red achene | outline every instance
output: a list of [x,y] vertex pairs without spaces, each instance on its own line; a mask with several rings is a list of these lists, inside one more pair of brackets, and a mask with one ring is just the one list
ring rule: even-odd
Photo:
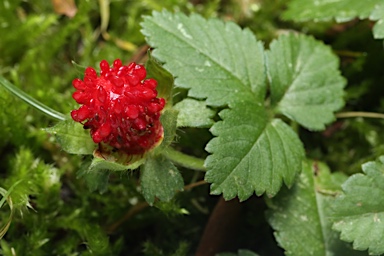
[[76,90],[73,94],[73,97],[77,103],[81,104],[80,108],[71,112],[71,115],[74,121],[82,123],[85,129],[89,129],[94,143],[104,143],[109,145],[128,154],[141,154],[152,148],[160,142],[163,137],[163,128],[159,120],[160,114],[164,107],[166,101],[162,98],[157,98],[157,90],[156,92],[157,81],[153,79],[145,79],[146,73],[144,66],[135,63],[131,63],[126,66],[122,64],[121,60],[116,59],[112,67],[104,60],[100,62],[101,71],[99,77],[94,68],[88,67],[85,71],[85,75],[83,80],[77,78],[73,80],[72,84]]

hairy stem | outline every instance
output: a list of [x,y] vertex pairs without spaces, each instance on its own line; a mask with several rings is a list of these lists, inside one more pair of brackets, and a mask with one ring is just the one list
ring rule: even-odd
[[172,148],[168,147],[165,151],[164,149],[164,155],[169,159],[178,165],[187,168],[194,170],[201,171],[206,171],[206,169],[204,165],[204,160],[199,158],[188,155],[187,155]]
[[24,101],[33,107],[34,107],[45,114],[52,118],[60,121],[64,121],[66,119],[65,115],[50,108],[32,97],[15,86],[7,80],[4,77],[0,76],[0,85],[1,85],[11,93]]
[[351,111],[353,112],[345,112],[337,113],[336,116],[338,118],[349,118],[358,117],[369,118],[373,118],[384,119],[384,114],[380,113],[366,112],[355,112]]

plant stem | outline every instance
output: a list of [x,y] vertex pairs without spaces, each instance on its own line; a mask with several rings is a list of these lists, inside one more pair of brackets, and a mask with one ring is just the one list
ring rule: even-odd
[[178,165],[194,170],[201,171],[206,171],[206,169],[204,165],[204,160],[199,158],[188,155],[185,154],[174,149],[170,147],[169,147],[165,150],[164,151],[164,155],[169,159]]
[[146,202],[141,202],[129,209],[129,210],[123,217],[108,227],[107,228],[107,233],[111,234],[112,233],[122,224],[127,221],[140,212],[149,206],[150,205]]
[[375,118],[384,119],[384,114],[379,113],[367,112],[355,112],[351,111],[353,112],[345,112],[337,113],[336,116],[338,118],[347,118],[356,117],[371,118]]
[[[120,226],[125,222],[129,220],[139,213],[145,209],[150,206],[147,202],[140,202],[128,210],[128,212],[121,218],[106,228],[107,233],[110,234],[116,231],[116,229]],[[208,183],[203,180],[197,182],[186,185],[183,190],[189,190],[195,187],[206,184]]]
[[203,180],[193,183],[190,184],[185,186],[184,189],[185,190],[189,190],[193,188],[201,185],[208,184],[205,180]]
[[4,78],[4,77],[0,76],[0,85],[1,85],[10,92],[30,105],[40,111],[52,118],[60,121],[64,121],[66,119],[65,115],[52,109],[40,102],[21,90]]

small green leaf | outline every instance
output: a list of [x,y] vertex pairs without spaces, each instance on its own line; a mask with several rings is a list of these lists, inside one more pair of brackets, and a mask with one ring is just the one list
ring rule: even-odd
[[212,118],[216,112],[211,109],[207,108],[205,102],[187,98],[175,104],[174,108],[180,112],[177,119],[177,127],[194,127],[203,128],[212,126],[213,122]]
[[155,201],[155,197],[163,201],[170,201],[174,196],[177,191],[182,191],[184,184],[183,179],[177,168],[173,164],[173,163],[161,155],[159,155],[152,158],[148,158],[145,163],[141,168],[141,186],[143,195],[146,201],[152,206]]
[[269,207],[267,214],[268,221],[275,230],[275,236],[280,246],[285,249],[285,255],[305,256],[312,255],[318,256],[355,255],[367,255],[366,253],[353,250],[350,245],[340,240],[337,233],[331,229],[332,224],[330,218],[335,199],[335,195],[341,193],[341,184],[347,177],[341,174],[331,174],[327,166],[321,163],[310,161],[306,161],[303,165],[303,170],[296,184],[290,189],[283,188],[276,197],[266,201]]
[[174,79],[172,75],[168,71],[164,69],[158,61],[152,56],[151,52],[148,52],[149,57],[145,65],[147,72],[147,78],[151,78],[155,79],[158,83],[158,84],[156,88],[158,92],[158,96],[164,98],[168,104],[170,100],[171,102],[173,97],[172,92],[174,83]]
[[338,59],[332,52],[330,48],[310,37],[291,34],[287,36],[281,36],[270,44],[270,50],[267,54],[267,63],[271,89],[271,104],[276,107],[276,111],[296,121],[305,127],[312,130],[320,130],[324,129],[326,125],[335,119],[333,112],[341,108],[344,103],[343,99],[345,80],[340,74],[338,70]]
[[[322,0],[293,0],[289,2],[287,11],[283,14],[283,18],[285,19],[297,21],[302,21],[315,20],[313,21],[335,19],[339,22],[343,22],[357,18],[363,19],[368,18],[374,21],[379,20],[374,28],[374,34],[375,38],[384,38],[383,27],[384,17],[379,9],[383,8],[382,0],[334,0],[330,1]],[[380,14],[379,17],[376,15]]]
[[92,154],[96,146],[91,137],[89,131],[85,130],[81,124],[69,119],[58,123],[54,126],[49,128],[45,128],[44,130],[49,133],[54,134],[62,148],[65,151],[72,154]]
[[[258,196],[266,192],[269,196],[273,196],[280,190],[283,180],[288,187],[292,185],[297,175],[301,170],[302,160],[304,156],[304,152],[302,144],[298,137],[291,128],[279,119],[275,119],[268,123],[267,122],[265,110],[261,107],[254,106],[250,107],[250,103],[243,106],[220,112],[220,117],[224,120],[216,123],[210,130],[217,137],[211,140],[206,147],[207,152],[214,153],[207,158],[205,163],[208,170],[205,177],[206,181],[212,183],[211,188],[211,194],[218,194],[223,193],[224,198],[227,200],[231,199],[238,195],[239,199],[243,201],[250,197],[255,191]],[[260,118],[264,116],[264,120]]]
[[364,250],[368,249],[370,255],[378,255],[384,253],[384,245],[383,241],[384,227],[384,155],[378,161],[365,163],[362,167],[364,174],[356,174],[350,177],[342,186],[344,194],[339,197],[335,203],[334,212],[333,216],[335,220],[333,227],[336,230],[341,232],[341,239],[348,242],[353,242],[353,247],[357,250]]

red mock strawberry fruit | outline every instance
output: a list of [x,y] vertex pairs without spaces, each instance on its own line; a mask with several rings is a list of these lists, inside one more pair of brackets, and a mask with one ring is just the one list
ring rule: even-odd
[[85,129],[89,129],[94,143],[104,143],[118,150],[127,154],[143,154],[159,143],[163,137],[163,127],[159,120],[161,112],[164,107],[166,101],[162,98],[157,98],[157,90],[156,92],[157,81],[153,79],[145,79],[146,73],[144,66],[135,63],[131,63],[126,66],[122,64],[121,60],[117,59],[113,62],[113,68],[104,60],[100,62],[100,76],[93,68],[89,67],[85,70],[85,75],[83,80],[77,78],[73,80],[72,84],[76,90],[73,94],[73,97],[77,103],[81,104],[80,108],[71,112],[71,115],[74,121],[82,123]]

